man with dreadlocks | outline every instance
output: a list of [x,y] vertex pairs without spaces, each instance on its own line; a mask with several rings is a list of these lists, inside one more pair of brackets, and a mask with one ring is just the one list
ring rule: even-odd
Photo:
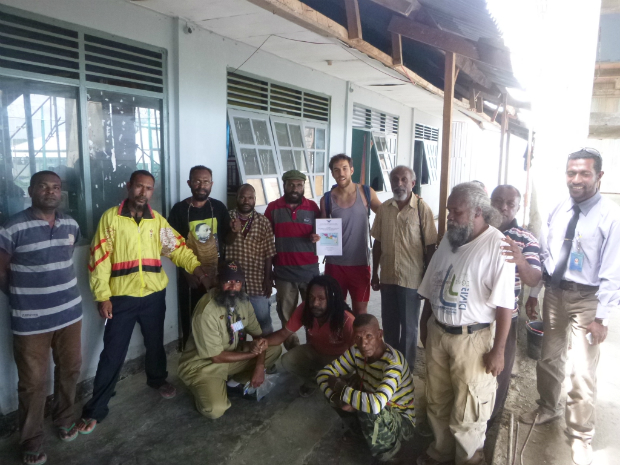
[[318,371],[344,353],[353,344],[353,325],[354,317],[349,306],[344,300],[341,288],[336,279],[328,275],[320,275],[312,279],[308,285],[305,301],[299,305],[283,328],[264,339],[271,346],[280,345],[303,326],[306,331],[307,343],[297,346],[290,350],[283,356],[281,361],[284,369],[300,378],[303,383],[298,390],[302,397],[310,397],[318,387],[315,380]]
[[[281,347],[268,347],[260,343],[261,330],[248,296],[242,289],[245,281],[245,276],[241,267],[234,262],[229,262],[218,269],[219,286],[211,290],[198,301],[192,320],[192,331],[179,363],[179,376],[193,394],[197,410],[203,415],[211,419],[220,418],[231,405],[228,399],[226,387],[236,388],[249,381],[254,389],[264,382],[265,369],[273,366],[281,353]],[[250,334],[254,339],[251,345],[245,341],[245,334]]]

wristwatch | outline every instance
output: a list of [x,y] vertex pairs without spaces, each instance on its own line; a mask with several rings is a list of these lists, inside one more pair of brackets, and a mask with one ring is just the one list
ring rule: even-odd
[[596,322],[606,327],[607,327],[609,323],[609,319],[607,318],[601,319],[603,318],[595,318],[595,322]]

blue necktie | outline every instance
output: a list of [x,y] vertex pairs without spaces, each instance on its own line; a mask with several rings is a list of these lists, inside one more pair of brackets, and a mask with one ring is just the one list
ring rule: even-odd
[[573,216],[569,222],[566,232],[564,241],[551,279],[551,283],[553,287],[558,287],[563,277],[566,270],[573,240],[575,235],[576,226],[579,218],[580,212],[579,206],[575,204],[573,207],[574,212]]

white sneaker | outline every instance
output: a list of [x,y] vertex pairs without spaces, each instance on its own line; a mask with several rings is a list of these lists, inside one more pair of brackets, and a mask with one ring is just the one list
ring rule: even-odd
[[593,460],[593,454],[592,447],[590,442],[586,442],[579,439],[573,439],[571,442],[572,456],[573,462],[577,465],[590,465]]

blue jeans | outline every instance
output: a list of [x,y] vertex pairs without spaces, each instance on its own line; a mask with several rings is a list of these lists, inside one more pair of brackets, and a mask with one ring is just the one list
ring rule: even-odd
[[262,335],[267,335],[273,333],[273,329],[271,317],[270,312],[271,307],[270,298],[264,296],[258,295],[250,295],[249,298],[252,305],[254,309],[255,314],[259,324],[262,330]]
[[420,301],[418,298],[417,289],[413,289],[402,287],[397,285],[381,284],[381,315],[385,342],[401,352],[405,357],[411,370],[413,371],[417,348],[418,329],[420,314]]

